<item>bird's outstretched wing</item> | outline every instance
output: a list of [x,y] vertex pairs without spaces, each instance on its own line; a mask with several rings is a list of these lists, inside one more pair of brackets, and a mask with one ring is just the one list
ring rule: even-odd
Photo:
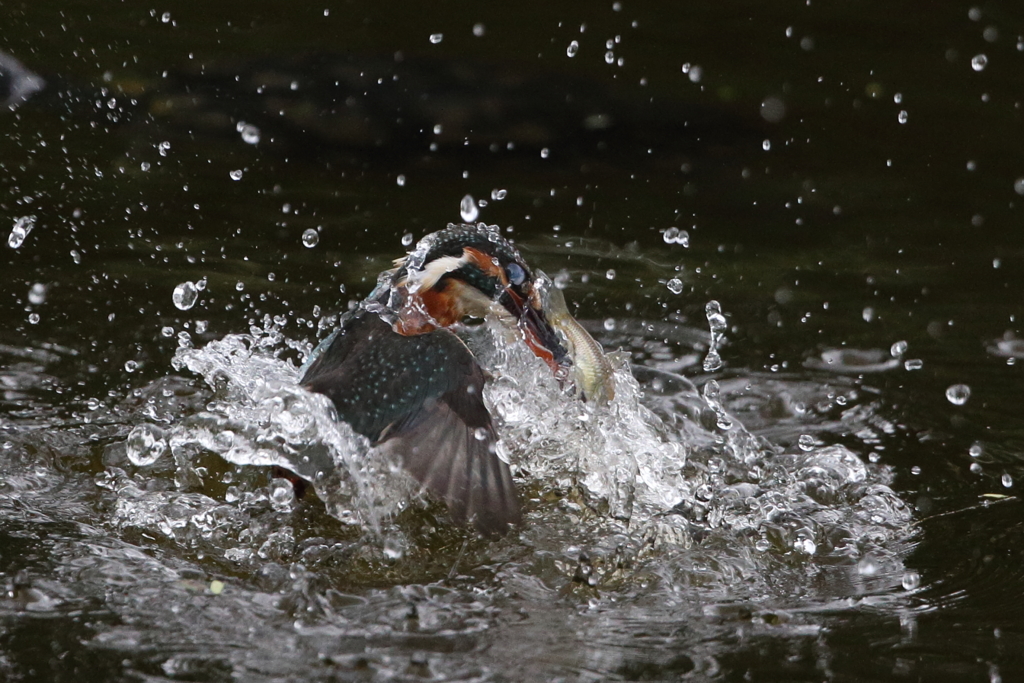
[[306,370],[301,384],[331,398],[341,419],[382,448],[401,457],[405,468],[430,492],[444,500],[455,522],[471,521],[477,529],[486,534],[501,533],[520,521],[519,502],[509,468],[495,453],[497,436],[482,396],[485,374],[459,337],[444,329],[413,337],[398,334],[375,314],[360,311],[348,317],[335,337]]

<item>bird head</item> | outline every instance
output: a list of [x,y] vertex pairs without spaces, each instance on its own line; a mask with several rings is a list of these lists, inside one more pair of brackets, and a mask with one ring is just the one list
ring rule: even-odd
[[413,252],[395,262],[396,268],[389,273],[386,304],[394,331],[404,335],[418,335],[455,324],[467,317],[483,318],[490,314],[517,324],[528,347],[561,378],[572,363],[566,350],[545,314],[541,292],[534,275],[517,250],[500,235],[497,228],[483,225],[450,224],[446,229],[426,236],[417,245]]

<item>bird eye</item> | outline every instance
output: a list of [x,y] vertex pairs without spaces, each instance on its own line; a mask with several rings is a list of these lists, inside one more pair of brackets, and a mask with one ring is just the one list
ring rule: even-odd
[[526,273],[522,267],[515,263],[511,263],[506,266],[505,271],[508,279],[511,284],[515,286],[521,286],[524,282],[526,278]]

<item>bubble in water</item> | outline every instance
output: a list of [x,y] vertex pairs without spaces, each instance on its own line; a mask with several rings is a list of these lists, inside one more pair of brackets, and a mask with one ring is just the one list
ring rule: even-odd
[[25,239],[34,227],[35,220],[35,216],[24,216],[16,219],[13,227],[8,239],[8,246],[13,249],[18,249],[24,243]]
[[261,135],[259,128],[251,124],[240,121],[236,126],[236,131],[240,133],[243,141],[248,144],[254,145],[259,143]]
[[1007,473],[1004,473],[1001,478],[1001,482],[1004,487],[1009,488],[1013,486],[1013,479],[1011,475]]
[[674,294],[679,294],[683,291],[684,287],[682,281],[677,278],[671,278],[666,284],[667,288]]
[[971,62],[971,66],[974,71],[979,72],[985,69],[988,63],[988,57],[983,53],[973,56]]
[[961,406],[967,402],[970,396],[971,390],[969,386],[965,384],[955,384],[947,388],[946,393],[947,400],[954,405]]
[[808,452],[814,449],[815,445],[817,444],[817,440],[813,436],[806,434],[801,434],[798,440],[798,447],[803,451]]
[[36,305],[40,305],[45,302],[47,291],[47,286],[41,283],[35,283],[30,287],[28,294],[28,300],[30,304]]
[[194,283],[189,280],[176,286],[172,295],[172,299],[175,306],[180,310],[187,310],[193,307],[196,302],[198,294]]
[[302,235],[302,243],[305,247],[310,248],[317,246],[319,239],[319,233],[314,228],[309,228],[304,231]]
[[432,44],[438,44],[442,42],[443,38],[443,33],[435,33],[430,35],[429,39]]
[[156,462],[167,451],[167,444],[164,438],[163,431],[154,425],[146,424],[140,424],[133,428],[126,441],[126,453],[129,460],[136,466],[147,466]]
[[407,247],[413,244],[414,237],[412,233],[406,233],[402,236],[401,241],[402,245]]
[[913,570],[908,570],[903,575],[901,583],[903,588],[908,591],[917,589],[920,585],[920,576],[918,572]]
[[908,343],[903,340],[895,342],[891,345],[890,352],[891,356],[895,358],[899,358],[907,351],[908,347]]
[[229,172],[229,175],[232,180],[237,181],[241,180],[243,176],[243,171],[240,169],[236,169]]
[[579,44],[577,40],[572,40],[567,48],[566,53],[568,57],[573,58],[577,53],[579,48]]
[[479,210],[474,199],[471,195],[467,194],[462,199],[460,203],[460,212],[462,220],[468,223],[474,222],[479,217]]

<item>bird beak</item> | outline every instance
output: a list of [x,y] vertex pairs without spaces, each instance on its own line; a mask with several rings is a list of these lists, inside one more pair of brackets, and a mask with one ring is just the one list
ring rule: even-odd
[[568,377],[568,371],[572,365],[572,361],[565,347],[561,344],[559,336],[549,321],[542,307],[542,297],[538,296],[536,288],[525,299],[507,287],[499,299],[499,303],[515,317],[528,347],[549,366],[557,378],[561,381]]

